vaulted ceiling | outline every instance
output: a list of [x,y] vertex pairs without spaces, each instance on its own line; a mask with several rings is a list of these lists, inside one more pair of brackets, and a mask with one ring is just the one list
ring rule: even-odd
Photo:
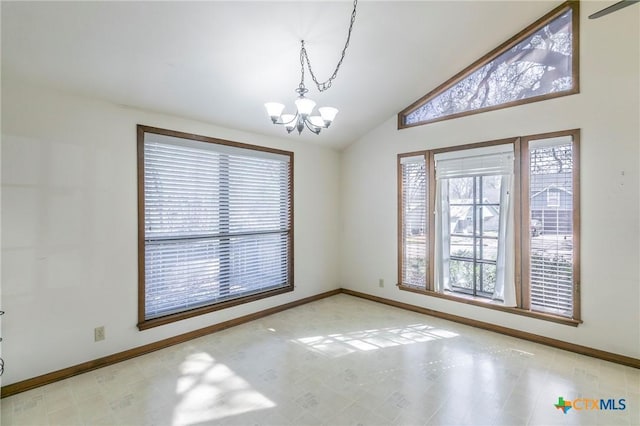
[[[319,94],[307,75],[308,96],[320,105],[336,106],[340,111],[332,127],[319,134],[287,135],[282,127],[272,125],[263,107],[265,101],[280,101],[293,110],[294,91],[300,79],[299,42],[305,40],[315,74],[324,81],[333,72],[345,40],[352,6],[351,1],[248,2],[244,1],[178,2],[2,2],[2,77],[25,79],[34,84],[48,86],[139,108],[200,120],[222,126],[266,135],[279,136],[340,149],[362,136],[560,3],[541,1],[374,1],[360,0],[350,46],[341,69],[331,89]],[[604,3],[597,3],[588,10],[596,9]]]

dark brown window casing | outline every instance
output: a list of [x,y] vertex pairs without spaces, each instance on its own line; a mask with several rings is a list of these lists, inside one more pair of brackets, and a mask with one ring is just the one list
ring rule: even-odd
[[[397,120],[398,129],[402,129],[465,116],[579,93],[579,1],[567,1],[554,9],[496,48],[489,52],[467,67],[398,113]],[[541,89],[541,94],[523,92],[511,100],[501,99],[486,103],[486,95],[479,104],[480,89],[487,86],[490,76],[499,68],[495,62],[502,60],[511,64],[518,61],[520,54],[532,56],[523,62],[536,61],[540,69],[544,69],[544,75],[535,83],[544,87],[536,87],[536,91]],[[482,71],[487,73],[479,82],[476,93],[469,97],[467,105],[435,116],[413,117],[409,121],[408,117],[427,105],[456,85],[489,64],[493,65]],[[565,14],[571,12],[570,23],[571,41],[571,53],[554,51],[542,49],[527,49],[517,53],[512,49],[522,43],[528,46],[531,40],[526,39],[547,26],[562,32],[562,24],[554,21]],[[571,83],[569,87],[564,87],[563,79],[564,75],[560,75],[561,70],[570,65]]]
[[[138,328],[142,330],[268,297],[294,290],[293,245],[293,152],[286,151],[170,130],[137,125],[138,201]],[[215,144],[220,162],[209,167],[200,165],[198,171],[207,176],[214,167],[218,172],[208,182],[206,188],[212,188],[211,196],[199,189],[195,190],[200,204],[194,203],[194,207],[183,208],[184,203],[176,199],[170,210],[159,210],[156,216],[147,217],[148,211],[153,211],[153,206],[157,197],[149,199],[153,201],[150,206],[145,206],[145,179],[151,179],[145,176],[145,141],[160,138],[178,138],[176,146],[183,145],[189,147],[193,144],[206,147],[206,144]],[[164,267],[164,257],[157,255],[160,260],[155,263],[164,268],[174,268],[175,274],[182,274],[181,270],[209,269],[197,278],[215,273],[224,269],[224,274],[231,274],[240,267],[225,266],[231,264],[231,247],[238,247],[231,240],[244,242],[240,247],[244,258],[251,259],[255,253],[266,253],[268,266],[277,266],[254,273],[253,268],[237,279],[232,279],[218,272],[217,281],[209,281],[200,278],[197,290],[185,290],[197,295],[203,299],[195,303],[185,303],[185,308],[180,308],[180,302],[170,306],[166,313],[160,310],[154,313],[146,312],[148,292],[147,281],[149,274],[146,256],[147,245],[156,244],[155,248],[166,243],[169,251],[182,244],[187,245],[198,239],[212,245],[212,249],[192,248],[199,253],[206,252],[206,256],[212,256],[191,261],[182,259],[188,255],[186,248],[178,254],[168,253],[172,258],[170,266]],[[253,176],[260,180],[260,173],[254,172],[250,175],[243,172],[246,159],[257,159],[254,167],[261,167],[265,157],[282,159],[268,163],[265,167],[275,167],[271,163],[287,164],[278,169],[278,186],[267,195],[273,198],[271,205],[280,206],[277,214],[274,206],[268,213],[270,222],[282,224],[281,228],[274,231],[259,229],[261,222],[254,218],[249,230],[240,229],[245,222],[244,217],[252,212],[245,212],[247,200],[244,195],[234,195],[238,209],[244,209],[242,213],[229,219],[229,190],[230,186],[228,174],[229,162],[234,160],[235,168],[241,176],[236,178],[233,188],[245,194],[242,190],[250,179],[253,190],[245,193],[253,201],[268,191],[256,191],[263,179],[255,182]],[[152,154],[150,150],[149,164],[165,163],[164,159],[156,159],[159,154],[167,158],[168,169],[159,169],[151,168],[152,172],[158,174],[166,170],[168,180],[160,181],[153,174],[150,182],[164,182],[165,187],[178,188],[169,190],[168,194],[159,196],[186,196],[179,182],[186,182],[186,188],[196,185],[189,176],[192,169],[190,158],[195,158],[195,162],[204,161],[201,156],[186,151],[183,163],[170,163],[174,159],[163,152]],[[170,235],[150,236],[160,226],[171,222],[171,232],[174,226],[172,220],[189,231],[184,235]],[[217,214],[216,218],[197,219],[183,219],[191,216],[191,211],[196,211],[199,216],[206,208]],[[162,289],[168,288],[168,297],[175,297],[170,284],[159,284]],[[219,293],[214,297],[202,296],[203,291],[215,292],[215,287]],[[158,304],[164,293],[158,292],[152,302]],[[157,279],[163,273],[161,269],[158,275],[154,275],[154,280],[163,283],[163,279]],[[149,223],[157,224],[153,231],[146,229]],[[270,276],[268,284],[263,284],[262,276]],[[252,280],[245,279],[246,287],[241,281],[247,276],[259,278]],[[233,224],[239,231],[229,230],[229,222]],[[192,228],[198,228],[199,234],[191,234]],[[228,285],[232,280],[235,287],[230,290]],[[173,219],[178,214],[183,214],[179,220]],[[191,278],[179,282],[187,282],[191,285]],[[181,173],[177,179],[173,177],[176,173]],[[154,188],[159,188],[163,185],[157,183]],[[171,143],[166,143],[166,147],[172,147]],[[167,215],[163,216],[163,211],[169,211]],[[189,272],[185,272],[184,276],[191,276]],[[213,223],[210,231],[208,223]],[[165,149],[161,146],[153,149]],[[236,153],[242,150],[242,156]],[[277,250],[278,256],[272,254]],[[153,217],[156,222],[149,221]],[[273,243],[274,239],[281,243]],[[217,282],[217,287],[211,282]],[[236,291],[237,286],[242,290]]]
[[[579,129],[525,136],[401,154],[398,155],[398,283],[399,289],[469,304],[574,326],[581,324],[580,297],[580,256],[579,145],[580,133]],[[451,292],[436,292],[434,288],[435,277],[433,267],[427,268],[425,282],[419,285],[403,282],[404,261],[405,241],[403,233],[406,228],[404,221],[402,158],[422,156],[426,158],[425,177],[428,183],[425,195],[429,214],[425,215],[428,239],[426,256],[428,265],[434,265],[435,225],[434,221],[436,188],[434,155],[443,152],[463,150],[503,144],[512,144],[514,148],[514,192],[512,196],[514,211],[515,267],[516,307],[507,307],[493,303],[488,299],[466,296]],[[560,202],[564,203],[571,220],[570,227],[572,267],[571,306],[570,312],[548,312],[532,306],[531,286],[532,250],[530,243],[531,232],[542,234],[544,231],[536,230],[532,213],[529,174],[530,163],[529,158],[531,144],[536,141],[551,140],[563,137],[570,142],[570,162],[572,169],[569,177],[572,190],[566,193],[561,201],[555,196],[549,198],[554,206]]]

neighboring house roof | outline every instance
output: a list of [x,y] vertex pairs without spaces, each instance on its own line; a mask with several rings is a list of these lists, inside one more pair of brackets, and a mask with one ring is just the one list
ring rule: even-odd
[[[471,216],[471,211],[472,206],[466,205],[451,205],[452,204],[467,204],[473,201],[469,199],[450,199],[450,210],[449,211],[450,221],[458,220],[466,218]],[[483,217],[485,220],[490,218],[499,216],[499,211],[493,206],[487,206],[483,211]]]
[[572,191],[558,186],[554,184],[553,184],[548,185],[548,186],[532,195],[532,198],[536,197],[551,190],[562,192],[563,192],[569,195],[572,195]]

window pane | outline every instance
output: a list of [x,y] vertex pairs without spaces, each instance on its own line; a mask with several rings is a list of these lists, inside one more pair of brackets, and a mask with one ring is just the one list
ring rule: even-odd
[[474,274],[473,272],[474,266],[473,262],[456,260],[452,260],[449,262],[450,268],[450,280],[451,286],[459,288],[463,290],[468,290],[468,292],[472,293],[474,288]]
[[469,68],[476,69],[464,78],[466,69],[457,75],[461,79],[427,95],[425,100],[419,107],[399,113],[405,126],[436,121],[445,117],[472,111],[480,111],[515,102],[523,103],[528,99],[532,101],[545,95],[564,92],[571,93],[574,88],[573,69],[573,56],[574,52],[572,19],[573,11],[570,5],[554,19],[541,26],[532,34],[520,37],[511,47],[498,55],[473,64]]
[[[449,197],[449,211],[450,231],[452,235],[464,235],[473,234],[474,230],[473,220],[474,178],[470,177],[452,178],[448,179]],[[467,256],[472,256],[472,241],[462,240],[458,240],[454,241],[456,237],[452,237],[451,246],[453,252],[455,243],[463,246],[468,245],[470,254]]]
[[181,237],[205,234],[219,233],[221,200],[220,185],[220,154],[209,150],[197,149],[158,143],[145,143],[145,238]]
[[229,259],[230,267],[228,277],[223,277],[223,281],[228,281],[229,294],[242,295],[281,286],[287,284],[287,264],[286,260],[288,243],[288,237],[286,233],[276,234],[250,235],[231,238],[229,242]]
[[288,175],[288,163],[280,161],[262,159],[258,161],[250,157],[238,156],[228,156],[228,180],[229,233],[255,232],[277,229],[286,229],[289,224],[288,187],[285,183]]
[[426,166],[426,160],[424,156],[415,156],[401,158],[402,224],[402,251],[401,284],[415,287],[426,288],[426,284],[428,265],[427,258],[428,230],[426,218],[427,205],[426,192],[427,181]]
[[484,260],[497,261],[498,242],[498,238],[478,238],[476,243],[478,256],[477,254],[478,259]]
[[573,307],[573,174],[573,145],[570,136],[551,140],[531,141],[529,152],[530,168],[529,175],[530,266],[531,286],[531,308],[536,310],[571,316]]
[[177,242],[169,242],[157,245],[147,244],[145,250],[145,284],[146,288],[145,307],[146,317],[151,318],[190,309],[204,305],[216,300],[220,297],[221,268],[220,259],[220,245],[218,240],[212,240]]
[[473,202],[473,197],[474,191],[473,184],[474,186],[474,181],[472,177],[464,177],[462,178],[453,178],[449,179],[449,194],[450,204],[469,204]]
[[478,236],[492,237],[497,238],[499,229],[500,215],[500,206],[488,205],[490,206],[477,207],[478,226],[476,232]]
[[483,263],[478,265],[481,273],[482,274],[480,291],[486,293],[491,294],[495,291],[496,278],[496,274],[497,268],[495,264],[489,264]]
[[289,275],[291,268],[291,214],[290,155],[216,143],[145,132],[142,141],[144,149],[144,239],[140,242],[144,249],[144,303],[144,321],[278,288],[292,287]]
[[502,176],[484,176],[482,180],[482,202],[485,204],[500,204]]
[[[493,293],[495,286],[495,263],[497,259],[500,215],[500,193],[502,176],[486,175],[479,173],[473,177],[463,177],[446,179],[449,185],[449,206],[450,236],[449,245],[451,262],[449,267],[450,271],[450,281],[453,291],[460,291],[483,297],[488,297]],[[462,195],[467,198],[455,198]]]
[[456,236],[452,236],[450,243],[450,256],[462,257],[466,258],[473,259],[474,255],[473,246],[474,242],[473,238],[462,237]]

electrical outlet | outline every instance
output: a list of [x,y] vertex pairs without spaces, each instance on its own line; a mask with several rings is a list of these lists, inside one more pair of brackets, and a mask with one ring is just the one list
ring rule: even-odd
[[380,288],[384,287],[384,279],[380,278],[379,281],[379,287],[382,287]]
[[104,326],[99,326],[101,327],[96,327],[94,330],[94,341],[96,342],[100,341],[105,340],[105,330]]

